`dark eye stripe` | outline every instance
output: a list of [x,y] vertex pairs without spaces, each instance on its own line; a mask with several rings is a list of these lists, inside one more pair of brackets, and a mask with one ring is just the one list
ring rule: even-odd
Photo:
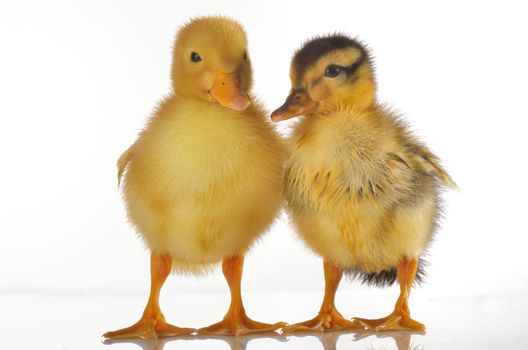
[[348,76],[353,75],[358,69],[366,60],[366,56],[362,51],[359,59],[350,65],[348,66],[343,66],[342,69],[347,75]]
[[361,52],[363,62],[368,60],[368,53],[366,49],[359,41],[352,39],[340,34],[335,35],[331,35],[314,38],[305,43],[299,50],[295,52],[293,59],[293,63],[295,70],[295,75],[299,81],[303,79],[302,78],[307,69],[316,63],[318,59],[334,51],[350,48],[355,48]]
[[[348,66],[338,66],[342,72],[343,71],[346,75],[348,79],[349,78],[354,75],[357,70],[365,63],[366,59],[366,55],[362,53],[359,59],[350,65]],[[325,68],[325,72],[320,76],[312,81],[311,82],[311,86],[314,86],[320,82],[323,78],[327,76],[326,74],[326,70]]]

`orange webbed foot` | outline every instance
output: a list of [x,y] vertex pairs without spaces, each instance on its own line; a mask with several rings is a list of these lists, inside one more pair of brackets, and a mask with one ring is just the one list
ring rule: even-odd
[[394,331],[399,330],[416,331],[421,332],[425,331],[425,325],[412,319],[410,315],[410,311],[408,301],[410,291],[416,275],[419,261],[417,257],[412,258],[403,258],[397,269],[399,284],[400,282],[400,295],[395,305],[394,311],[388,316],[384,318],[372,320],[359,318],[355,318],[354,320],[364,325],[367,330],[374,331]]
[[273,332],[287,325],[283,322],[271,324],[262,323],[250,319],[246,314],[243,306],[241,294],[241,281],[244,257],[242,256],[235,256],[224,259],[222,269],[229,286],[231,294],[231,304],[228,311],[223,320],[210,326],[202,328],[197,331],[197,335],[242,335]]
[[422,332],[425,331],[425,325],[419,322],[412,319],[409,314],[395,311],[387,317],[379,319],[368,319],[356,318],[352,319],[357,322],[358,322],[364,326],[366,330],[373,331],[395,331],[399,330],[416,331]]
[[133,325],[129,327],[105,333],[103,337],[107,339],[129,339],[134,338],[155,339],[159,337],[168,337],[186,335],[193,333],[196,329],[188,328],[180,328],[167,323],[159,307],[159,293],[164,283],[172,268],[172,258],[168,255],[160,255],[153,252],[151,255],[151,291],[147,305],[140,320]]
[[354,320],[347,320],[336,310],[334,309],[330,311],[320,311],[316,317],[307,321],[287,326],[283,328],[283,333],[304,332],[324,332],[344,330],[364,330],[364,325]]
[[167,323],[162,315],[158,315],[155,317],[143,317],[136,323],[132,326],[103,334],[103,337],[107,339],[127,339],[134,338],[155,339],[159,337],[171,337],[175,336],[190,335],[196,330],[192,328],[181,328]]
[[242,335],[273,332],[288,325],[284,322],[280,322],[272,324],[263,323],[255,321],[246,316],[244,312],[241,314],[229,314],[221,321],[212,325],[197,330],[197,335],[235,335],[237,336]]

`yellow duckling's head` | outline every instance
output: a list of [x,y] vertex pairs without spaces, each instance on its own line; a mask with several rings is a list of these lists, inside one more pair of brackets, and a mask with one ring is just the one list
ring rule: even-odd
[[272,121],[286,120],[295,116],[328,113],[344,106],[362,110],[373,105],[376,98],[376,84],[374,80],[373,68],[367,50],[357,41],[342,35],[330,35],[309,40],[295,53],[291,63],[290,74],[292,88],[286,102],[272,114]]
[[244,110],[249,106],[250,100],[248,93],[252,84],[252,75],[251,66],[247,50],[247,41],[245,31],[239,23],[229,18],[218,16],[196,18],[181,28],[177,35],[174,47],[172,67],[172,81],[175,95],[218,103],[226,107],[238,110]]

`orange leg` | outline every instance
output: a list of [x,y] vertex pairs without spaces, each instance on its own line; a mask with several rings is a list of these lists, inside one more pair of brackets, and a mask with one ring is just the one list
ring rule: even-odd
[[310,320],[288,326],[283,329],[284,333],[291,332],[305,331],[320,332],[342,330],[360,330],[364,328],[359,322],[347,320],[338,312],[335,306],[335,295],[343,273],[342,269],[336,266],[327,260],[324,261],[325,285],[325,293],[322,305],[318,315],[314,318]]
[[405,258],[400,264],[398,268],[398,278],[400,285],[400,294],[395,306],[394,311],[388,316],[382,319],[372,320],[356,318],[354,320],[361,322],[368,330],[383,331],[406,330],[423,331],[425,330],[425,326],[411,318],[408,300],[412,285],[414,281],[418,265],[418,258],[409,259]]
[[244,258],[243,256],[234,256],[236,257],[226,258],[223,262],[223,272],[229,286],[231,294],[231,303],[228,311],[222,321],[207,327],[199,329],[197,332],[198,335],[212,334],[219,335],[241,335],[257,333],[270,332],[279,329],[287,324],[283,322],[272,324],[261,323],[254,321],[247,317],[244,308],[241,295],[241,282]]
[[140,320],[132,326],[118,330],[105,333],[103,337],[110,339],[135,338],[139,337],[149,339],[160,337],[174,336],[191,334],[195,330],[191,328],[180,328],[166,323],[165,319],[160,309],[159,302],[159,295],[162,287],[172,268],[172,261],[170,256],[151,253],[151,288],[148,302]]

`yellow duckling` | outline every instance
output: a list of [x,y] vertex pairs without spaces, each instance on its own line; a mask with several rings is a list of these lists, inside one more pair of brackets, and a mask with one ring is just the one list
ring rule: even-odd
[[[435,228],[439,204],[439,188],[441,184],[451,187],[456,186],[434,155],[410,133],[405,124],[391,111],[376,101],[376,85],[369,53],[360,43],[343,35],[330,35],[308,41],[293,57],[290,72],[292,89],[285,103],[271,115],[276,122],[300,115],[306,116],[295,126],[289,142],[289,155],[286,161],[285,180],[287,208],[300,237],[318,254],[323,257],[326,286],[324,300],[318,316],[311,320],[286,327],[283,331],[353,329],[389,330],[402,329],[423,330],[424,326],[411,318],[408,302],[409,293],[413,282],[421,280],[423,265],[420,258],[431,239]],[[390,285],[398,278],[401,291],[393,313],[380,320],[354,319],[350,321],[343,318],[334,305],[334,296],[344,270],[368,283],[381,286]]]
[[246,316],[241,297],[241,280],[244,256],[253,243],[270,225],[279,211],[282,203],[284,146],[282,140],[267,119],[264,110],[246,94],[252,86],[252,71],[247,49],[246,34],[239,23],[224,17],[205,17],[192,20],[179,31],[175,41],[172,68],[173,94],[163,100],[136,141],[118,160],[119,180],[123,176],[123,193],[129,219],[151,251],[151,288],[149,300],[140,321],[130,327],[104,334],[105,338],[114,338],[172,336],[192,333],[195,329],[172,326],[165,321],[158,302],[160,290],[171,271],[198,274],[205,272],[217,263],[223,260],[223,271],[231,292],[231,305],[223,321],[197,331],[201,334],[241,334],[270,331],[280,328],[285,323],[267,324],[253,321]]

